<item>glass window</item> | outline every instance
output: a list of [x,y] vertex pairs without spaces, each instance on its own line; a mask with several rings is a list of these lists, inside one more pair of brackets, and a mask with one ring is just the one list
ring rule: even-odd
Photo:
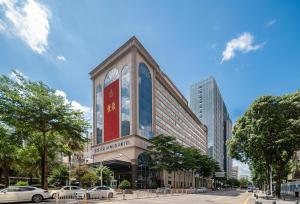
[[106,87],[117,79],[119,78],[119,74],[117,69],[113,68],[115,69],[110,70],[107,74],[104,81],[104,87]]
[[121,104],[122,108],[121,119],[121,135],[124,136],[129,135],[130,133],[130,68],[127,66],[125,66],[122,70],[121,92]]
[[103,139],[103,110],[102,112],[103,104],[102,88],[103,87],[99,84],[96,89],[96,144],[98,144],[102,143]]
[[152,136],[152,82],[151,75],[148,68],[144,63],[140,63],[139,66],[139,128],[141,135],[142,135],[149,138]]
[[79,187],[73,186],[72,185],[71,190],[76,190],[81,189]]

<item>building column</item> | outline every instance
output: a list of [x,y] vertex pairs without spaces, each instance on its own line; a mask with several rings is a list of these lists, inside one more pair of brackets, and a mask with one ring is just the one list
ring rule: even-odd
[[132,183],[131,185],[133,189],[136,189],[137,187],[137,179],[138,167],[136,163],[136,159],[132,159],[134,160],[131,160],[131,171]]

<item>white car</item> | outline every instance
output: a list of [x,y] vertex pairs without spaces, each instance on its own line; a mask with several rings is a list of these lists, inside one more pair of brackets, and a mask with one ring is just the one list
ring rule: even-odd
[[17,202],[22,202],[31,201],[37,203],[42,201],[45,199],[51,198],[50,193],[46,190],[39,188],[28,186],[10,186],[10,187],[0,190],[0,203]]
[[109,187],[105,186],[98,186],[91,188],[86,191],[86,192],[76,192],[76,198],[82,199],[84,198],[84,194],[86,193],[87,200],[88,199],[94,199],[107,198],[111,198],[115,196],[117,194],[115,190]]
[[59,197],[67,198],[71,198],[76,195],[74,194],[77,192],[85,192],[86,190],[77,186],[65,186],[61,188],[62,189],[52,191],[51,193],[51,197],[54,198],[56,198],[57,195],[59,195]]

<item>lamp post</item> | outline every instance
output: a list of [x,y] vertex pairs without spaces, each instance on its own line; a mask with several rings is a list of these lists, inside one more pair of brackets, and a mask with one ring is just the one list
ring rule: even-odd
[[100,164],[100,174],[101,182],[101,186],[103,186],[103,162],[101,159]]

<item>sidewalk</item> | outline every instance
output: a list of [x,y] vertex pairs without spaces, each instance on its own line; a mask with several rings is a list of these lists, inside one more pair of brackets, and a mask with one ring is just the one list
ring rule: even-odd
[[[262,204],[273,204],[274,200],[276,203],[277,204],[295,204],[295,200],[286,200],[275,198],[274,197],[266,199],[266,194],[261,192],[257,193],[253,193],[253,194],[248,203],[249,204],[255,204],[255,200],[256,201],[262,202]],[[254,196],[254,194],[258,194],[258,198],[257,200]],[[297,201],[300,203],[300,200]]]

